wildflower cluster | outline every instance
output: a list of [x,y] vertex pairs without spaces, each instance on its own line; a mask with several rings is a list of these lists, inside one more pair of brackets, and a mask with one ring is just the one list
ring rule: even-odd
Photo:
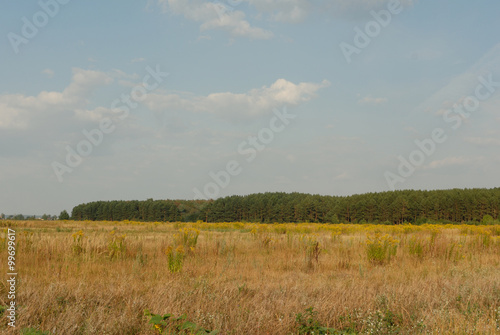
[[396,255],[397,248],[399,241],[393,238],[389,234],[382,235],[379,233],[375,233],[375,234],[367,236],[366,245],[366,251],[368,259],[371,263],[382,264],[388,262],[392,257]]
[[180,244],[175,250],[172,246],[168,246],[166,251],[168,267],[168,270],[172,273],[181,272],[184,261],[185,253],[184,247]]
[[120,235],[116,234],[116,230],[112,230],[109,234],[108,239],[108,254],[110,259],[113,259],[119,257],[117,256],[122,256],[125,254],[126,248],[125,240],[126,236],[125,234]]
[[195,250],[200,232],[197,228],[183,228],[178,231],[180,232],[174,235],[173,242],[174,246],[170,245],[167,248],[165,252],[167,256],[168,269],[171,273],[180,272],[182,269],[186,255],[186,253],[193,254]]
[[174,235],[174,244],[178,246],[182,246],[188,250],[192,252],[196,246],[198,241],[199,233],[200,235],[200,230],[199,230],[195,228],[182,228],[184,229],[180,229],[178,233]]
[[166,314],[162,315],[158,314],[154,314],[145,309],[144,315],[149,318],[149,324],[151,324],[154,331],[159,334],[198,335],[215,335],[220,332],[217,330],[209,330],[199,326],[193,322],[188,320],[186,315],[184,314],[178,317],[172,314]]
[[74,254],[79,254],[83,252],[84,250],[83,246],[83,242],[85,235],[83,231],[81,230],[79,230],[79,231],[72,234],[73,241],[72,250]]

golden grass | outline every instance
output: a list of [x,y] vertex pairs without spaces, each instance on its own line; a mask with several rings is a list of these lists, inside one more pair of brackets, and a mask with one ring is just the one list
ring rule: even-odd
[[[498,334],[500,322],[500,226],[431,225],[411,226],[290,224],[204,223],[148,223],[128,222],[24,221],[8,223],[16,230],[18,240],[16,266],[18,270],[17,302],[20,306],[16,330],[31,327],[57,334],[156,334],[144,315],[146,309],[157,314],[186,314],[188,319],[207,329],[219,329],[221,334],[298,334],[294,317],[311,306],[318,312],[317,319],[322,325],[363,334]],[[186,231],[184,227],[200,231],[197,241],[187,249],[181,271],[169,272],[167,250],[177,247]],[[390,240],[390,254],[382,261],[369,257],[374,244]],[[3,231],[0,235],[0,273],[7,273],[7,254]],[[6,282],[0,283],[0,305],[7,305]],[[8,329],[3,315],[0,333],[17,333]]]

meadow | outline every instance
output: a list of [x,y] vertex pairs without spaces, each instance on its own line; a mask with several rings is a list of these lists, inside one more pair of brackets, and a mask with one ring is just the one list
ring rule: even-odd
[[[202,223],[59,221],[0,221],[0,272],[5,279],[7,272],[7,227],[16,230],[16,266],[18,273],[16,301],[19,306],[15,331],[7,326],[5,308],[0,308],[0,333],[5,334],[249,334],[492,334],[500,332],[500,225],[437,225],[307,224]],[[0,285],[0,306],[6,306],[8,287],[3,279]]]

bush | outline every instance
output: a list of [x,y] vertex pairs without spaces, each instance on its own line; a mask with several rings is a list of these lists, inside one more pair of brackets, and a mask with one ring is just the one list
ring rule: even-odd
[[304,314],[300,313],[296,314],[296,321],[298,333],[296,334],[303,335],[340,335],[344,334],[346,335],[351,334],[355,334],[350,332],[339,331],[335,329],[322,326],[318,320],[316,320],[316,316],[317,312],[315,312],[313,306],[306,309]]
[[108,240],[108,248],[110,260],[111,259],[117,258],[119,255],[123,256],[125,255],[126,247],[125,240],[126,236],[125,234],[121,235],[117,235],[115,230],[113,230],[109,233]]
[[484,215],[482,220],[482,224],[491,224],[494,220],[492,216],[490,215]]
[[380,233],[376,233],[373,235],[368,235],[366,243],[366,251],[369,262],[370,261],[373,263],[382,264],[386,262],[390,261],[391,257],[396,256],[397,246],[398,240],[394,239],[387,234],[382,236]]
[[195,246],[196,247],[200,231],[198,229],[192,228],[182,228],[184,229],[180,229],[178,233],[174,235],[174,244],[180,246],[178,245],[182,245],[187,251],[194,251]]
[[168,268],[171,273],[174,273],[179,272],[182,270],[184,259],[185,253],[183,245],[179,246],[175,249],[171,246],[168,247],[166,251],[167,256]]
[[149,324],[152,324],[154,330],[159,334],[172,334],[181,335],[185,334],[194,335],[216,335],[220,331],[216,330],[211,331],[203,328],[190,321],[187,320],[187,316],[185,314],[180,316],[181,317],[176,317],[172,314],[167,314],[163,315],[153,314],[146,310],[144,313],[145,316],[149,317]]

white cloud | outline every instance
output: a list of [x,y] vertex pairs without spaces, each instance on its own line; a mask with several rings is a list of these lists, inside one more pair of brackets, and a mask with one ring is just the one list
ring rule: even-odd
[[23,110],[11,107],[7,103],[3,102],[1,97],[0,99],[0,128],[23,129],[27,128],[29,120],[27,113],[24,113]]
[[117,69],[113,69],[110,73],[112,77],[117,79],[120,86],[131,88],[141,84],[139,80],[140,76],[139,75],[135,73],[131,74],[128,74],[121,70]]
[[72,80],[70,84],[61,92],[53,91],[49,92],[45,91],[40,92],[37,96],[28,96],[20,94],[12,94],[0,95],[0,128],[9,129],[24,129],[35,124],[34,120],[37,118],[42,118],[59,112],[77,109],[87,104],[87,99],[95,88],[99,86],[111,83],[113,79],[108,75],[101,72],[74,68]]
[[198,0],[157,0],[163,9],[177,15],[183,15],[186,19],[200,23],[200,30],[203,31],[215,29],[227,31],[233,37],[246,37],[252,39],[269,39],[273,37],[273,33],[262,28],[252,27],[246,19],[245,13],[222,3],[209,2]]
[[[339,0],[319,1],[315,2],[306,0],[242,0],[253,6],[262,14],[270,14],[271,20],[280,22],[293,23],[299,23],[303,21],[314,11],[322,13],[328,13],[331,15],[345,19],[350,18],[370,17],[370,11],[383,8],[387,8],[388,0]],[[412,0],[400,0],[401,6],[406,7],[410,6],[415,2]]]
[[311,9],[312,5],[309,1],[305,0],[245,0],[250,4],[254,6],[259,11],[265,13],[271,13],[272,20],[282,22],[295,23],[302,22],[308,15]]
[[386,103],[389,100],[386,98],[373,98],[372,96],[368,95],[363,98],[359,100],[358,99],[358,104],[365,105],[378,105]]
[[[190,0],[157,0],[164,11],[177,15],[182,15],[189,20],[200,23],[200,31],[217,29],[226,31],[233,37],[244,37],[252,39],[269,39],[275,37],[271,31],[252,26],[247,20],[241,3],[246,3],[257,10],[256,18],[259,19],[267,16],[272,21],[296,24],[304,21],[312,12],[325,13],[342,18],[351,18],[370,17],[370,10],[374,10],[387,7],[387,0],[336,0],[320,2],[313,2],[306,0],[244,0],[234,1],[222,0],[218,1]],[[413,0],[400,0],[401,6],[406,7],[413,4]]]
[[54,75],[54,71],[52,69],[46,68],[48,69],[44,69],[41,73],[46,75],[47,77],[52,78]]
[[85,121],[98,122],[102,120],[103,118],[108,117],[112,118],[117,116],[123,114],[123,111],[119,109],[112,109],[104,107],[98,107],[92,110],[82,109],[76,109],[74,112],[76,118],[81,121]]
[[[336,17],[344,18],[351,18],[370,17],[370,11],[379,9],[383,8],[387,8],[388,2],[387,0],[332,0],[330,1],[325,1],[323,6],[323,10],[328,12]],[[400,0],[400,3],[403,7],[407,7],[413,5],[415,1],[411,0]]]
[[246,93],[237,93],[227,92],[213,93],[206,96],[200,96],[172,94],[161,94],[155,93],[149,94],[145,102],[148,108],[154,111],[177,110],[184,110],[196,112],[205,112],[214,114],[232,119],[247,118],[261,115],[272,112],[273,108],[280,107],[284,105],[296,105],[309,100],[315,97],[318,90],[331,84],[326,80],[320,83],[304,83],[295,84],[284,79],[279,79],[269,87],[265,86],[257,89],[253,89]]

